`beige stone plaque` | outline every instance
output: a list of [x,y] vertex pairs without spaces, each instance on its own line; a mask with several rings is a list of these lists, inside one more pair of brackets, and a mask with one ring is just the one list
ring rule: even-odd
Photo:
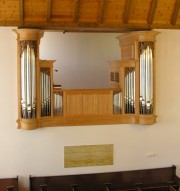
[[64,166],[65,168],[72,167],[76,167],[93,166],[112,165],[113,163],[113,144],[104,144],[102,145],[91,145],[73,146],[65,146],[64,149]]

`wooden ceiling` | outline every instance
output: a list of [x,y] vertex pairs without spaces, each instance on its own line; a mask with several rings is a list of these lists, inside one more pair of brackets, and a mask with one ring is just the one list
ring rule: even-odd
[[61,30],[65,32],[71,31],[88,32],[96,31],[103,32],[121,32],[129,30],[141,30],[157,28],[158,29],[180,29],[180,0],[0,0],[0,26],[15,26],[23,28],[38,28],[46,30]]

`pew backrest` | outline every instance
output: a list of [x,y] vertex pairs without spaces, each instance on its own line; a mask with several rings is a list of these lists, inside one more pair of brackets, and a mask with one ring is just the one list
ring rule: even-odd
[[16,178],[0,178],[0,191],[18,191],[18,177],[14,177]]
[[166,186],[171,185],[179,187],[180,178],[176,175],[176,169],[175,165],[170,167],[159,168],[151,169],[135,170],[131,171],[111,172],[102,173],[84,174],[67,175],[57,176],[48,176],[40,177],[30,176],[30,191],[69,191],[102,191],[126,189],[135,189],[138,187],[145,187]]

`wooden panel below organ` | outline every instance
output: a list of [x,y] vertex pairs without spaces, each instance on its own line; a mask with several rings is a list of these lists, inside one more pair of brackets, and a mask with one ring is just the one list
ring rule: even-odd
[[101,89],[103,90],[95,90],[97,91],[91,90],[64,90],[64,116],[81,115],[107,115],[112,114],[113,109],[112,102],[112,90],[105,90]]

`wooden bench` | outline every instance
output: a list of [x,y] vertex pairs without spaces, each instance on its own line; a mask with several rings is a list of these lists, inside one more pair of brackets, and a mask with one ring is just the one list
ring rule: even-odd
[[30,191],[89,191],[120,191],[124,190],[135,191],[170,191],[179,190],[180,178],[176,174],[176,169],[175,165],[170,167],[158,168],[153,169],[133,170],[134,171],[111,172],[104,173],[86,174],[69,175],[55,176],[49,176],[39,177],[31,176],[29,177],[30,185]]
[[14,177],[16,178],[1,178],[0,181],[0,191],[18,191],[18,177]]

